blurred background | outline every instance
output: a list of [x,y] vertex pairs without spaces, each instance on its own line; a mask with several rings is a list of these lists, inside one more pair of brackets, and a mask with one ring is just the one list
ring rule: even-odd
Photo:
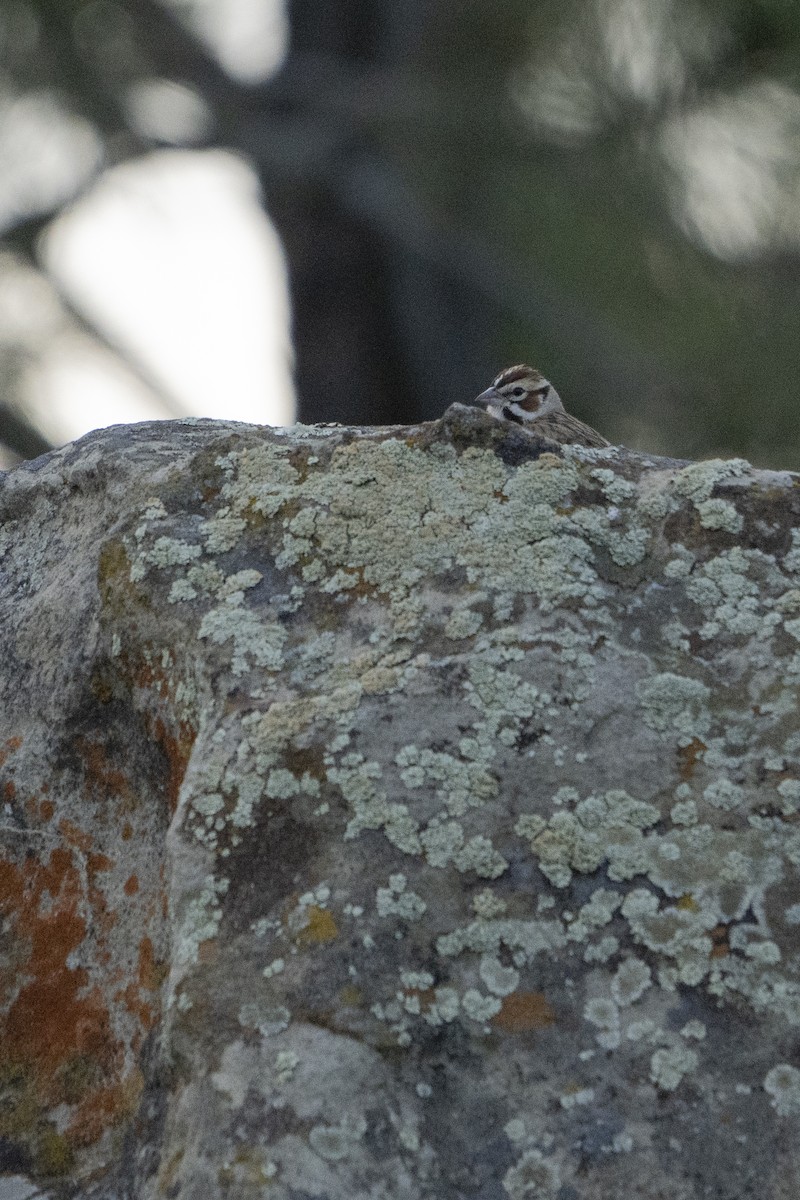
[[553,379],[571,409],[616,442],[681,457],[741,454],[762,465],[800,468],[800,2],[794,0],[290,0],[0,0],[0,465],[7,466],[111,422],[196,415],[278,424],[299,420],[381,424],[435,418],[453,401],[471,399],[506,364],[527,359]]

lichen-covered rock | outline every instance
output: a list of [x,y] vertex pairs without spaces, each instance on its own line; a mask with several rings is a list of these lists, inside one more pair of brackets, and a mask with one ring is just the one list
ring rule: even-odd
[[623,452],[559,447],[458,406],[433,425],[380,430],[298,427],[285,431],[197,421],[109,429],[6,475],[0,488],[2,613],[0,883],[0,1195],[188,1200],[618,1200],[794,1200],[800,1175],[800,719],[800,495],[794,475],[754,471],[743,461],[684,464]]

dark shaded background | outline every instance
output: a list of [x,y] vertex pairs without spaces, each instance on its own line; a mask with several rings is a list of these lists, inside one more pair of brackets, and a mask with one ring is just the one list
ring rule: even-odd
[[[800,313],[800,6],[795,0],[450,0],[289,0],[290,51],[279,71],[255,86],[233,79],[181,21],[181,0],[2,0],[0,42],[5,80],[22,96],[46,88],[101,135],[103,157],[66,195],[36,197],[6,226],[5,248],[42,271],[40,234],[108,166],[148,153],[158,143],[132,124],[125,98],[137,83],[155,78],[186,84],[202,98],[212,117],[202,145],[234,150],[254,167],[289,261],[299,419],[381,424],[433,418],[453,401],[471,398],[504,364],[530,360],[554,380],[573,411],[616,441],[682,457],[743,454],[760,464],[800,468],[797,401]],[[0,441],[22,458],[48,448],[16,389],[22,353],[13,338],[0,339]]]

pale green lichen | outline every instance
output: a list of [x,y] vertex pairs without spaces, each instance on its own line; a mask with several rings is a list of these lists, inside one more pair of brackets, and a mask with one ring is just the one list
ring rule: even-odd
[[401,873],[396,873],[391,876],[388,882],[389,886],[385,888],[378,888],[376,895],[376,910],[380,918],[398,917],[407,922],[414,922],[420,920],[428,907],[419,895],[407,889],[407,877]]
[[426,990],[432,988],[434,983],[434,977],[428,971],[420,971],[404,970],[399,974],[404,988],[419,990]]
[[203,553],[200,544],[188,543],[166,536],[161,536],[155,540],[149,550],[141,550],[135,555],[130,568],[129,576],[132,582],[138,582],[144,579],[150,566],[161,569],[177,566],[184,566],[196,559]]
[[[576,804],[574,811],[556,811],[543,829],[531,838],[531,848],[539,861],[540,869],[556,887],[568,886],[574,870],[584,873],[593,872],[606,862],[609,877],[614,880],[629,878],[645,869],[648,859],[647,849],[642,831],[660,820],[660,811],[653,806],[636,800],[620,789],[613,789],[597,796],[591,796]],[[538,822],[532,825],[517,822],[517,829],[537,828]]]
[[495,996],[490,996],[480,993],[477,989],[469,988],[461,998],[461,1007],[466,1016],[479,1023],[484,1023],[489,1020],[501,1010],[501,1001]]
[[498,918],[500,919],[474,921],[437,938],[436,945],[438,953],[445,957],[456,957],[466,950],[483,953],[491,952],[496,955],[502,945],[513,951],[520,950],[522,958],[520,964],[532,961],[536,955],[563,947],[566,941],[560,921],[534,921],[517,918]]
[[197,595],[197,591],[187,578],[181,578],[173,581],[168,597],[168,603],[175,603],[193,600]]
[[472,906],[477,917],[487,920],[504,915],[507,910],[507,902],[487,888],[485,888],[473,897]]
[[[481,761],[464,761],[451,755],[427,749],[420,749],[414,745],[407,745],[398,752],[394,761],[401,769],[400,776],[405,786],[411,790],[432,785],[437,789],[435,793],[452,817],[463,817],[470,808],[479,807],[498,794],[497,780],[489,773]],[[524,710],[526,698],[524,694],[520,701]]]
[[[407,953],[382,998],[364,1008],[406,1047],[422,1028],[462,1020],[470,1036],[505,1009],[504,998],[530,987],[531,963],[571,947],[570,974],[554,1004],[575,1005],[592,1028],[593,1055],[616,1050],[663,1091],[674,1090],[699,1062],[685,1043],[706,1033],[699,1021],[669,1026],[677,987],[705,987],[712,998],[744,1000],[755,1010],[800,1020],[800,987],[786,979],[786,947],[768,895],[800,862],[800,836],[788,843],[780,820],[800,808],[800,782],[786,776],[798,754],[780,723],[793,717],[800,650],[775,684],[765,651],[757,675],[741,679],[748,696],[747,721],[728,719],[733,708],[696,639],[737,638],[732,654],[747,662],[777,634],[800,640],[800,535],[779,569],[771,555],[737,546],[715,553],[719,537],[697,549],[698,527],[736,535],[744,521],[734,504],[711,493],[743,479],[747,464],[697,464],[676,473],[662,470],[632,482],[571,450],[511,469],[487,450],[420,449],[395,437],[326,446],[326,466],[315,473],[269,440],[222,457],[223,507],[198,527],[205,554],[229,553],[238,538],[267,539],[270,595],[263,605],[262,573],[248,568],[231,575],[163,536],[166,509],[153,510],[136,550],[148,580],[163,569],[172,603],[202,597],[202,632],[238,677],[255,665],[281,671],[279,694],[267,679],[252,700],[262,711],[242,712],[235,756],[220,743],[220,764],[188,784],[187,823],[207,854],[253,825],[257,810],[284,807],[344,828],[344,845],[372,830],[366,856],[403,865],[363,906],[336,900],[350,925],[350,978],[362,981],[388,941]],[[630,634],[623,689],[635,687],[640,710],[630,717],[632,746],[643,733],[655,759],[666,748],[686,781],[641,779],[641,797],[613,788],[586,796],[579,767],[592,760],[595,745],[583,734],[599,689],[618,686],[604,670],[620,621]],[[508,1195],[551,1197],[558,1191],[558,1172],[531,1150],[503,1178]],[[426,694],[433,687],[437,719],[426,725],[396,722],[386,755],[380,742],[386,705]],[[260,930],[277,946],[330,900],[308,882],[297,906]],[[308,1138],[319,1158],[343,1161],[354,1145],[338,1125],[316,1124]],[[687,545],[664,547],[653,524],[688,502],[695,512]],[[453,903],[439,912],[439,888],[457,871],[500,880],[496,891],[462,878]],[[563,1111],[593,1101],[592,1089],[560,1084],[554,1095]],[[299,959],[275,957],[261,972],[277,993]],[[217,893],[212,891],[193,922],[201,930],[219,927]],[[552,888],[545,887],[508,831],[508,801],[518,815],[514,828]],[[629,596],[608,582],[648,557],[644,583],[631,571]],[[509,861],[537,880],[535,899],[517,889]],[[670,598],[651,626],[647,606],[658,589]],[[266,1010],[253,1001],[241,1011],[260,1030]],[[601,873],[611,886],[594,888],[574,875]],[[411,1153],[420,1143],[411,1126],[397,1138]],[[435,936],[421,923],[429,904],[438,913]],[[604,707],[591,737],[604,738]],[[329,620],[344,627],[344,638],[325,629]],[[775,749],[760,741],[768,721]],[[526,758],[531,771],[504,773]],[[793,905],[779,915],[800,924]],[[520,1120],[516,1141],[530,1136]]]
[[199,892],[188,900],[181,914],[176,938],[175,953],[176,963],[183,965],[197,963],[200,944],[216,937],[223,915],[220,899],[228,892],[229,882],[226,878],[216,878],[212,875],[207,875]]
[[560,1188],[560,1173],[556,1164],[548,1160],[537,1150],[529,1150],[524,1153],[517,1163],[506,1171],[502,1181],[504,1189],[512,1200],[554,1200]]
[[675,986],[678,982],[695,986],[708,976],[712,966],[711,953],[714,945],[709,933],[718,922],[717,914],[712,910],[681,908],[674,906],[661,907],[657,896],[646,890],[637,888],[628,893],[623,902],[621,912],[626,919],[635,940],[664,959],[672,959],[675,963],[674,976],[663,969],[658,973],[662,986]]
[[700,523],[704,528],[723,530],[730,533],[739,533],[743,527],[744,520],[733,504],[723,499],[715,498],[697,502],[696,507],[700,517]]
[[473,636],[480,628],[483,622],[483,617],[481,613],[468,608],[457,608],[452,613],[444,629],[445,636],[453,640],[461,640]]
[[595,1088],[587,1087],[564,1093],[559,1098],[560,1107],[567,1110],[588,1105],[594,1102],[595,1098]]
[[781,1063],[770,1069],[763,1082],[764,1089],[770,1097],[770,1101],[779,1116],[786,1117],[800,1115],[800,1070],[790,1064]]
[[504,1132],[509,1140],[513,1143],[521,1142],[527,1137],[525,1123],[522,1119],[517,1117],[508,1121],[504,1127]]
[[658,732],[672,730],[688,739],[700,737],[707,732],[710,724],[710,715],[708,708],[710,689],[702,681],[668,672],[664,672],[638,683],[636,690],[643,712],[643,720],[649,727]]
[[292,1078],[300,1062],[300,1058],[298,1054],[291,1050],[283,1050],[278,1052],[275,1058],[275,1072],[274,1076],[275,1082],[278,1086],[288,1083]]
[[238,1014],[238,1021],[243,1027],[257,1030],[262,1037],[273,1037],[279,1034],[288,1027],[291,1021],[291,1012],[283,1005],[278,1005],[257,1001],[247,1001],[240,1006]]
[[674,805],[670,811],[670,817],[675,825],[686,826],[691,826],[696,824],[698,820],[697,804],[693,799],[679,801]]
[[232,549],[237,543],[246,526],[246,522],[243,518],[232,516],[227,508],[220,508],[215,515],[203,521],[200,528],[201,535],[205,538],[206,546],[206,552],[210,554],[223,553]]
[[519,985],[520,979],[519,971],[513,967],[504,966],[496,956],[485,954],[480,961],[479,972],[482,980],[490,992],[498,996],[505,996],[514,992]]
[[589,472],[590,477],[599,483],[605,496],[614,504],[623,504],[633,498],[636,494],[636,486],[629,481],[622,478],[615,472],[607,468],[598,468]]
[[596,943],[587,945],[584,951],[583,958],[586,963],[597,963],[606,962],[616,955],[620,948],[620,941],[615,935],[605,935]]
[[276,672],[283,663],[283,650],[287,637],[286,629],[278,623],[261,620],[256,612],[244,607],[242,591],[238,591],[227,597],[224,604],[207,612],[203,618],[197,636],[218,645],[232,642],[231,669],[234,675],[243,675],[253,667],[260,666]]
[[585,1004],[583,1012],[584,1019],[597,1029],[596,1040],[605,1050],[615,1050],[621,1043],[621,1027],[619,1007],[612,999],[603,997],[594,997]]
[[746,794],[743,788],[725,777],[715,780],[704,789],[703,798],[706,802],[724,811],[731,811],[740,807],[746,798]]
[[[593,892],[588,902],[582,906],[576,917],[570,920],[567,931],[567,939],[573,941],[585,941],[591,933],[607,924],[612,920],[622,901],[622,897],[618,893],[601,888]],[[542,821],[542,828],[546,825]],[[568,914],[564,914],[566,920]]]
[[309,1143],[317,1154],[330,1161],[340,1161],[349,1157],[355,1146],[363,1137],[367,1129],[367,1121],[363,1117],[357,1120],[350,1120],[346,1118],[337,1126],[315,1125],[309,1131]]
[[633,957],[628,957],[619,966],[611,982],[611,995],[619,1006],[629,1006],[639,1000],[652,983],[652,975],[649,966],[641,960]]
[[650,1061],[650,1077],[654,1084],[660,1089],[668,1092],[676,1090],[686,1075],[696,1070],[699,1060],[697,1053],[679,1044],[655,1050]]
[[744,476],[752,469],[746,460],[738,459],[721,460],[715,459],[691,464],[676,473],[670,484],[671,491],[696,503],[708,500],[715,486],[724,481]]
[[[437,460],[392,438],[381,442],[337,447],[328,470],[301,479],[287,461],[284,448],[267,445],[239,456],[232,454],[218,460],[227,476],[222,495],[232,513],[244,516],[254,510],[272,517],[301,494],[314,519],[307,515],[300,524],[302,545],[296,546],[294,527],[286,530],[285,552],[314,556],[314,580],[327,590],[354,586],[358,581],[338,562],[358,562],[364,584],[380,586],[388,596],[399,629],[419,621],[420,610],[410,599],[409,589],[418,579],[460,564],[476,584],[485,581],[490,591],[535,591],[549,604],[564,596],[599,597],[586,545],[569,534],[569,516],[557,516],[552,508],[578,484],[576,466],[548,454],[510,474],[493,455],[469,449],[461,458],[442,456]],[[486,540],[478,533],[488,507],[499,522],[487,561]],[[470,469],[470,490],[457,486],[463,470]],[[421,531],[416,515],[421,502],[426,510]],[[498,505],[496,495],[503,493],[506,502]],[[474,523],[477,536],[469,535]]]

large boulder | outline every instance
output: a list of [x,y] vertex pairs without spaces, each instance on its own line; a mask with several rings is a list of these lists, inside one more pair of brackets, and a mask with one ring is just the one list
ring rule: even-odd
[[796,476],[754,470],[740,460],[684,464],[628,452],[560,447],[457,406],[439,422],[405,429],[265,428],[196,420],[107,429],[5,475],[0,490],[0,610],[2,625],[0,768],[0,1197],[322,1200],[795,1200],[800,1176],[800,720],[800,493]]

